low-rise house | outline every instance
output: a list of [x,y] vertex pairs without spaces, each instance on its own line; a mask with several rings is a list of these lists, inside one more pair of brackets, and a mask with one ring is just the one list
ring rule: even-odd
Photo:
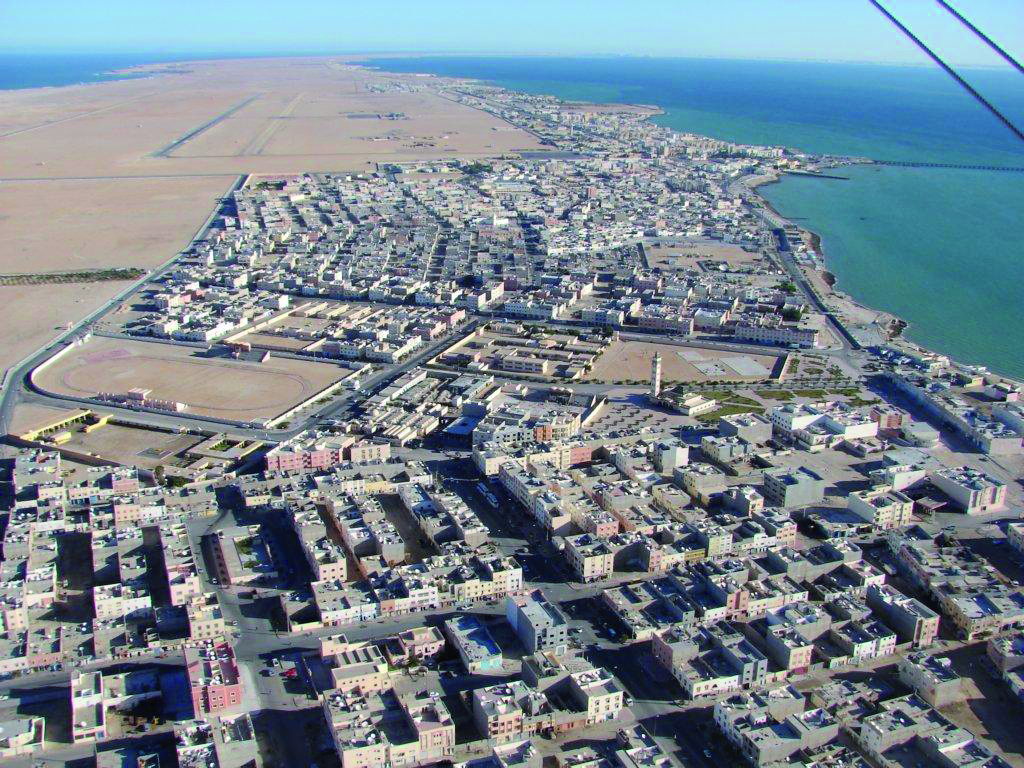
[[1006,503],[1007,485],[984,472],[966,467],[940,469],[930,473],[928,477],[932,484],[952,499],[959,508],[968,514],[978,514],[1002,509]]
[[806,467],[800,467],[796,469],[778,468],[765,470],[763,475],[765,499],[771,504],[783,508],[802,507],[821,502],[824,498],[825,482],[821,476]]
[[471,674],[477,674],[500,669],[503,663],[502,651],[484,625],[473,616],[465,615],[444,622],[443,630],[458,654],[467,672]]
[[939,708],[962,700],[966,695],[960,676],[954,672],[950,658],[933,656],[926,653],[914,653],[901,658],[898,665],[900,680],[931,706]]
[[535,590],[525,595],[506,597],[506,617],[528,652],[549,651],[560,654],[565,652],[569,639],[567,619],[558,607],[548,601],[540,590]]
[[372,643],[353,644],[325,659],[329,665],[334,689],[344,693],[352,691],[365,695],[381,692],[390,688],[390,671],[388,663],[381,651]]
[[185,649],[185,664],[190,686],[193,709],[197,716],[238,712],[242,707],[243,684],[231,645],[224,643],[209,647],[189,647]]
[[897,490],[871,489],[851,492],[847,498],[848,508],[861,519],[879,529],[899,528],[908,525],[911,521],[914,503],[910,497]]
[[1012,632],[1007,634],[993,636],[988,642],[986,648],[987,656],[997,670],[1003,673],[1024,667],[1024,632]]

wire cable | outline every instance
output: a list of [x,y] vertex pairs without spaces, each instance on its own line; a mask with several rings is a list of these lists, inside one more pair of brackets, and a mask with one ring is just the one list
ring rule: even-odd
[[877,0],[867,0],[878,10],[911,41],[916,45],[977,101],[1009,129],[1019,140],[1024,141],[1024,132],[974,88],[926,44],[892,14]]
[[957,19],[960,23],[971,31],[1003,59],[1022,74],[1024,74],[1024,66],[988,36],[955,9],[945,0],[937,0],[938,4],[946,10]]

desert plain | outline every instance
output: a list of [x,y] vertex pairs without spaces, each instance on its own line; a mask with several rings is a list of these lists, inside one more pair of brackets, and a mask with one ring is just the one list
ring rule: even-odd
[[[144,77],[77,86],[0,91],[0,261],[0,274],[37,274],[82,269],[133,267],[150,269],[174,257],[189,244],[223,197],[244,174],[289,174],[309,171],[368,172],[381,163],[452,157],[486,157],[514,151],[543,149],[536,138],[492,115],[448,100],[428,78],[379,73],[332,58],[205,61],[141,68]],[[116,295],[127,282],[0,287],[0,320],[11,342],[0,347],[0,369],[10,366]]]

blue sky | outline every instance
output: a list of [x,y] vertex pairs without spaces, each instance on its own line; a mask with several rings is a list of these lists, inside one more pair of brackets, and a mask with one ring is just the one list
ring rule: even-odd
[[[509,0],[498,2],[459,0],[244,0],[0,0],[0,51],[17,52],[244,53],[312,53],[401,52],[531,54],[615,54],[661,56],[792,59],[924,63],[926,59],[864,0]],[[931,0],[883,0],[884,4],[952,62],[963,65],[994,65],[1000,60]],[[951,0],[952,4],[1016,56],[1024,56],[1024,2],[1020,0]]]

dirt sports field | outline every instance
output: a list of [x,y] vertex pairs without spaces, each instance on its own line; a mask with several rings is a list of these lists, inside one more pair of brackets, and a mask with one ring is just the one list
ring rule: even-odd
[[94,338],[82,346],[74,349],[48,368],[34,374],[33,380],[38,387],[50,393],[92,398],[101,392],[120,394],[137,387],[151,389],[151,397],[182,402],[188,404],[187,413],[239,421],[273,418],[341,379],[347,372],[331,364],[272,358],[263,364],[198,356],[192,349],[150,342]]
[[638,381],[645,383],[649,381],[651,373],[651,363],[655,354],[661,353],[663,381],[667,383],[687,381],[753,381],[769,378],[779,358],[770,354],[763,355],[684,346],[633,341],[617,341],[612,343],[587,376],[587,380],[612,383]]

